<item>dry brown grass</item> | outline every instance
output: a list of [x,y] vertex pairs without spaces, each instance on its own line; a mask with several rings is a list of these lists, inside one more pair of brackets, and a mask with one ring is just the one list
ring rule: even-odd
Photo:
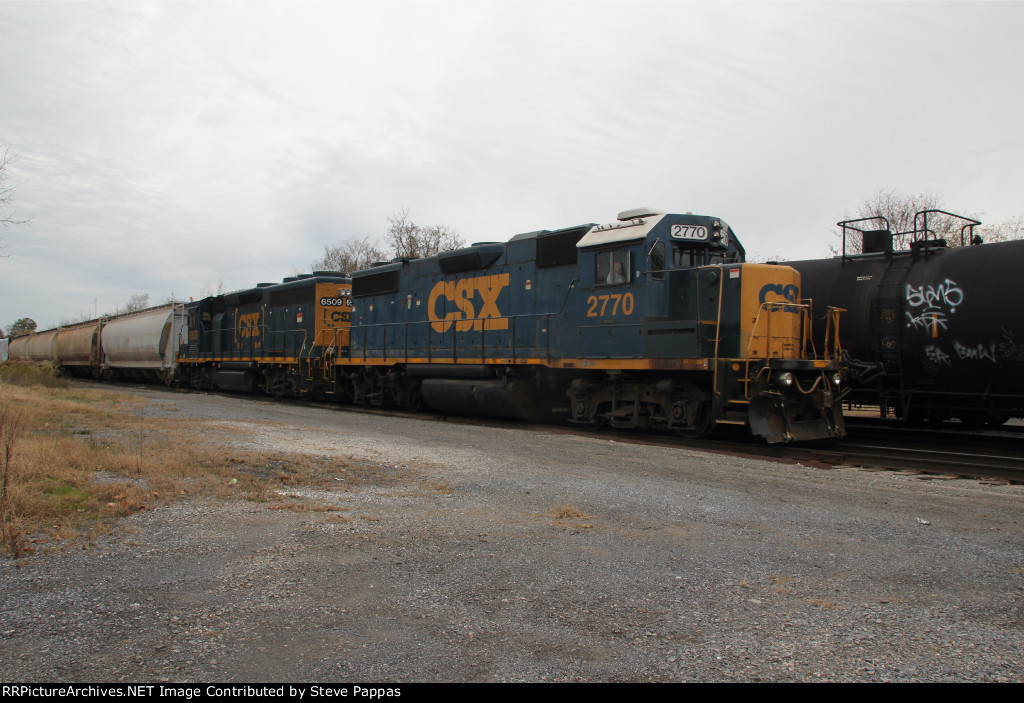
[[338,458],[239,450],[231,446],[233,429],[212,430],[208,424],[174,418],[141,417],[136,411],[142,401],[119,394],[61,386],[15,385],[0,381],[0,409],[7,409],[0,424],[0,527],[3,531],[0,550],[17,557],[41,544],[65,543],[104,531],[118,518],[186,496],[211,497],[238,497],[311,511],[329,511],[334,509],[321,503],[295,507],[295,501],[282,501],[277,491],[288,486],[328,486],[353,490],[364,484],[387,485],[405,478],[374,464]]
[[556,505],[548,510],[549,515],[554,519],[558,520],[571,519],[590,519],[592,516],[571,505]]
[[589,529],[594,528],[592,524],[581,522],[582,521],[592,519],[594,516],[583,511],[571,505],[565,504],[560,504],[548,509],[548,513],[556,525],[565,526],[581,529]]

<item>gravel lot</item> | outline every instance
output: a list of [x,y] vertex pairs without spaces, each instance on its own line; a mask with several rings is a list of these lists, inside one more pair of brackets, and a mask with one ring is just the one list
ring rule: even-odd
[[547,431],[377,416],[240,398],[149,389],[120,389],[151,400],[147,413],[204,418],[236,430],[242,447],[356,458],[377,478],[355,489],[338,480],[334,490],[294,489],[299,498],[344,508],[339,512],[272,510],[257,502],[193,499],[128,518],[124,531],[99,539],[93,547],[0,562],[0,657],[4,681],[364,681],[1020,681],[1024,622],[1024,487],[851,469],[826,470]]

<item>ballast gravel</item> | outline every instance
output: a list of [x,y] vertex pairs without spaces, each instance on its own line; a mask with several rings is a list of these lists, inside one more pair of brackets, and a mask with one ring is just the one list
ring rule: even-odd
[[1024,634],[1024,487],[846,468],[828,470],[510,425],[494,426],[383,416],[243,398],[148,389],[121,389],[149,400],[145,412],[229,423],[239,444],[250,449],[354,458],[381,478],[361,485],[289,489],[293,497],[337,510],[276,510],[252,501],[194,498],[134,516],[88,549],[76,548],[0,562],[0,659],[4,682],[60,682],[777,681],[1021,681]]

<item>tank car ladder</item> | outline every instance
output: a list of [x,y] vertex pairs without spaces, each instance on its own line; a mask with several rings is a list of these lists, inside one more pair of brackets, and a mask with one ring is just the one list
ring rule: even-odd
[[904,333],[903,307],[901,297],[910,267],[910,257],[905,257],[896,265],[895,259],[890,259],[877,286],[877,294],[871,301],[870,318],[873,352],[881,373],[877,376],[880,417],[888,416],[890,404],[894,406],[894,413],[906,421],[909,410],[906,403],[906,382],[902,360],[903,337]]

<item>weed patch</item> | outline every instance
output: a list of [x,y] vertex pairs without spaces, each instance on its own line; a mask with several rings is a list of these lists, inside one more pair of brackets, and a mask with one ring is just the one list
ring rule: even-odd
[[[233,445],[243,430],[198,420],[142,416],[137,398],[101,391],[42,384],[26,385],[0,380],[0,552],[16,557],[34,549],[33,545],[82,539],[106,531],[115,519],[184,497],[245,499],[282,506],[279,490],[304,486],[356,491],[363,485],[391,485],[408,479],[411,472],[346,458],[240,450]],[[287,509],[330,513],[335,508],[312,501],[295,501]]]

